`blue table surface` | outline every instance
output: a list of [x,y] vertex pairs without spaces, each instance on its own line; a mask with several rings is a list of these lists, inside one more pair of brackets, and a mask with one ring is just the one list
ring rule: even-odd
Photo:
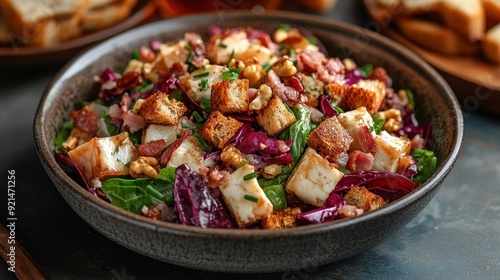
[[[45,273],[53,279],[387,279],[500,279],[500,122],[497,117],[485,114],[479,111],[464,111],[465,132],[462,152],[458,161],[437,194],[424,210],[405,227],[385,241],[357,256],[335,263],[305,270],[256,275],[245,274],[241,275],[199,271],[167,264],[133,252],[111,241],[96,231],[77,216],[54,187],[43,169],[35,150],[32,129],[34,115],[43,90],[62,65],[54,65],[37,68],[17,70],[0,69],[1,93],[0,111],[1,133],[0,141],[1,153],[0,165],[6,181],[7,170],[16,170],[16,240],[20,242],[38,263]],[[336,19],[365,27],[370,24],[360,1],[340,1],[335,9],[321,16]],[[7,224],[7,193],[4,188],[1,205],[6,207],[0,211],[1,222]],[[15,279],[15,275],[8,271],[5,263],[0,262],[0,279]]]

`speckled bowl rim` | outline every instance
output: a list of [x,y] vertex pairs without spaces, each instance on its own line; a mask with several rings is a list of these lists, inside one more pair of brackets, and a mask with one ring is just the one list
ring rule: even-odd
[[[61,78],[70,75],[69,71],[82,59],[88,57],[109,45],[113,44],[134,33],[153,28],[160,28],[171,20],[163,20],[146,24],[118,35],[82,52],[67,63],[56,75],[49,84],[41,99],[34,121],[34,134],[37,151],[41,160],[45,162],[59,179],[63,181],[86,202],[91,204],[105,213],[109,214],[122,221],[163,233],[206,238],[223,236],[243,240],[249,237],[270,238],[279,238],[309,235],[325,231],[332,232],[340,228],[347,227],[382,216],[389,215],[405,207],[439,186],[453,168],[461,149],[463,138],[463,119],[459,104],[452,90],[442,77],[428,64],[410,50],[386,37],[363,28],[331,19],[292,12],[267,12],[264,17],[280,18],[284,20],[301,18],[308,22],[321,25],[332,25],[345,30],[361,33],[375,40],[380,44],[388,46],[408,59],[420,65],[427,74],[433,77],[435,83],[441,87],[446,94],[444,100],[452,105],[449,112],[455,120],[455,133],[452,139],[456,139],[447,157],[443,158],[436,171],[425,183],[409,194],[376,211],[366,213],[355,218],[338,220],[328,223],[302,226],[283,230],[269,230],[265,229],[251,230],[225,229],[207,229],[158,221],[129,212],[115,206],[94,196],[71,179],[57,164],[53,155],[52,145],[48,145],[44,129],[45,116],[51,105],[51,93],[56,91],[61,82]],[[189,22],[190,18],[197,18],[201,16],[215,17],[217,14],[205,14],[180,17],[172,20],[183,20]],[[232,12],[225,15],[238,16],[249,15],[244,12]]]

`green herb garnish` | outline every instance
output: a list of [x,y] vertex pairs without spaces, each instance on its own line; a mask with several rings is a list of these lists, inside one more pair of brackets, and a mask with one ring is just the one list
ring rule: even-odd
[[246,181],[257,177],[257,173],[255,172],[251,172],[253,173],[250,173],[244,176],[243,179]]
[[209,152],[211,151],[209,146],[208,145],[203,139],[196,131],[194,134],[194,136],[198,141],[202,147],[204,151],[208,153]]
[[245,199],[252,202],[258,202],[258,198],[250,195],[244,195],[244,199]]
[[209,72],[204,72],[199,74],[192,76],[197,79],[200,78],[209,76]]

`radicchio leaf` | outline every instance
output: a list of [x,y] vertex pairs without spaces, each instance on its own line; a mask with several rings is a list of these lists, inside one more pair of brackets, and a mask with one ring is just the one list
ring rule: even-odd
[[330,117],[337,116],[339,113],[333,106],[330,101],[330,99],[327,94],[322,94],[319,98],[319,103],[321,112],[327,116]]
[[184,164],[176,168],[174,186],[174,201],[179,220],[182,224],[195,226],[205,228],[233,228],[233,224],[229,218],[220,199],[214,195],[206,182],[194,171]]
[[325,203],[322,207],[306,212],[302,213],[297,216],[297,222],[300,224],[315,224],[333,221],[338,215],[337,210],[342,206],[346,205],[346,201],[342,196],[337,193],[332,192],[329,196]]
[[336,186],[333,192],[338,192],[347,191],[354,186],[364,186],[369,190],[379,195],[389,201],[393,201],[407,194],[415,189],[419,185],[404,176],[396,173],[391,172],[369,171],[365,172],[345,174]]

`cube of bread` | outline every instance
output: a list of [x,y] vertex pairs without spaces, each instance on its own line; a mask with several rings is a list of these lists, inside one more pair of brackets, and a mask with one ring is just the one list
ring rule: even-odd
[[211,143],[219,149],[223,149],[228,140],[230,140],[243,125],[244,124],[231,117],[226,117],[218,111],[212,111],[207,120],[199,132],[202,137]]
[[343,154],[348,151],[353,140],[353,139],[340,123],[336,117],[331,117],[326,119],[314,130],[310,134],[306,142],[308,146],[316,150],[318,153],[329,161],[332,162],[339,158]]
[[223,198],[227,205],[232,215],[240,228],[253,224],[259,220],[268,217],[273,211],[273,205],[268,198],[260,186],[256,177],[245,180],[245,176],[254,172],[254,166],[249,164],[245,164],[229,175],[223,179],[222,183],[219,187]]
[[387,205],[387,202],[381,197],[369,191],[366,187],[354,186],[348,191],[344,197],[348,205],[356,206],[355,207],[363,210],[363,212],[367,212],[375,210]]
[[68,152],[68,156],[78,167],[85,179],[87,183],[91,184],[96,177],[101,180],[112,177],[129,175],[128,165],[137,158],[138,153],[135,147],[129,138],[127,131],[111,137],[93,138],[88,142],[83,144]]
[[296,121],[295,115],[291,112],[289,110],[283,102],[278,96],[273,96],[266,107],[258,112],[257,120],[261,126],[265,129],[268,134],[272,135],[276,135],[280,133],[291,125]]
[[344,174],[337,169],[330,163],[316,152],[313,148],[308,147],[296,167],[295,167],[286,184],[286,192],[294,194],[302,201],[311,205],[319,207],[323,206],[330,193],[331,193]]
[[262,227],[266,229],[278,229],[291,228],[297,225],[296,221],[296,217],[302,212],[300,207],[296,207],[292,208],[288,207],[288,208],[282,210],[276,211],[267,217],[261,220]]
[[174,99],[169,99],[167,94],[158,90],[156,93],[148,97],[143,103],[140,108],[140,115],[144,118],[147,123],[151,123],[167,125],[177,125],[180,119],[184,114],[188,110],[184,103],[178,101]]
[[484,40],[482,43],[482,49],[485,56],[491,61],[496,63],[500,63],[500,23],[494,27],[487,32]]
[[249,86],[249,81],[246,79],[241,79],[235,80],[232,79],[228,80],[224,80],[213,84],[211,88],[211,111],[219,111],[224,114],[227,113],[231,113],[244,112],[248,110],[249,102],[248,92]]
[[500,0],[482,0],[483,6],[486,14],[487,20],[487,22],[496,23],[500,23]]
[[384,83],[378,80],[362,80],[355,84],[351,85],[353,86],[342,85],[331,83],[326,86],[326,90],[330,98],[339,102],[340,107],[345,110],[352,110],[364,106],[370,114],[376,113],[385,100],[386,94],[386,87]]
[[411,147],[411,141],[404,137],[397,137],[392,135],[385,131],[383,131],[375,137],[375,143],[376,143],[374,155],[374,164],[372,169],[379,171],[396,172],[399,162],[400,158],[403,158],[410,153]]
[[[363,128],[361,127],[367,126],[368,128],[373,127],[374,124],[372,116],[368,113],[365,107],[359,107],[359,108],[339,114],[337,117],[339,121],[353,139],[350,147],[350,151],[357,150],[363,151],[360,142],[358,138],[358,129]],[[371,132],[372,137],[376,136],[375,132]]]

